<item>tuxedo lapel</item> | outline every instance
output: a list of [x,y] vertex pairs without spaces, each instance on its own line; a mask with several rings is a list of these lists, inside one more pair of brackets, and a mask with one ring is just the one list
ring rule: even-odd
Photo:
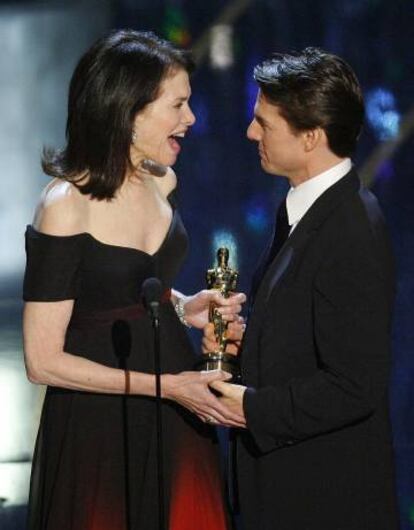
[[[358,192],[360,184],[356,171],[352,170],[348,174],[326,191],[318,198],[295,228],[267,269],[258,286],[248,322],[245,339],[243,343],[242,353],[244,357],[251,351],[255,349],[255,344],[261,329],[270,296],[274,296],[280,284],[301,251],[308,243],[309,239],[315,236],[320,226],[330,214],[351,194]],[[268,248],[264,258],[268,256],[269,250]]]
[[272,237],[265,251],[262,255],[253,277],[249,298],[249,314],[254,301],[259,285],[269,266],[280,250],[288,237],[290,228],[288,222],[286,206],[286,200],[283,200],[279,206],[276,217]]
[[294,256],[307,242],[310,236],[316,234],[320,226],[329,216],[349,195],[357,192],[360,187],[360,183],[356,171],[352,170],[345,177],[329,188],[315,201],[298,224],[270,265],[268,270],[265,275],[257,293],[257,299],[264,297],[266,302],[271,291],[275,289],[278,283],[289,266],[292,262]]
[[310,234],[310,230],[306,223],[301,226],[298,225],[294,231],[286,241],[267,269],[258,288],[255,301],[252,309],[252,313],[259,312],[264,308],[270,296],[277,287],[287,271],[294,261],[299,249],[304,245]]

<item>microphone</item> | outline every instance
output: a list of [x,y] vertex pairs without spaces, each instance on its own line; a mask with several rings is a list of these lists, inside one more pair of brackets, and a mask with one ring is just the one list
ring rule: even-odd
[[162,293],[162,286],[161,282],[158,278],[152,277],[144,281],[142,287],[143,298],[144,304],[152,320],[154,335],[154,364],[155,382],[156,390],[155,394],[156,406],[156,425],[157,447],[157,466],[158,488],[158,510],[159,514],[158,525],[159,530],[166,530],[165,519],[164,469],[163,458],[163,435],[162,412],[161,383],[161,357],[160,334],[159,306]]
[[144,304],[151,317],[158,320],[159,316],[159,306],[162,293],[162,286],[159,278],[152,277],[148,278],[143,282],[142,289]]

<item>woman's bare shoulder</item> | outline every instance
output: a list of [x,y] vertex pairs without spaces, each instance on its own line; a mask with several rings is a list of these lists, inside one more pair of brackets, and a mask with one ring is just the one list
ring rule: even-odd
[[59,179],[53,179],[44,189],[41,194],[36,210],[33,223],[34,228],[39,231],[47,234],[61,236],[73,235],[84,232],[87,220],[89,197],[81,194],[79,190],[70,182]]

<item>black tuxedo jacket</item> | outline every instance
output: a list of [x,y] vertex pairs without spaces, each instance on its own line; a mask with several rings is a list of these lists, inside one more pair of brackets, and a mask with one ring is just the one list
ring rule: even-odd
[[389,420],[387,387],[390,361],[390,327],[394,288],[392,256],[384,222],[376,200],[371,193],[362,188],[356,173],[352,171],[319,197],[299,223],[269,267],[258,288],[244,339],[241,356],[243,381],[249,387],[243,398],[248,430],[238,436],[237,461],[239,497],[244,530],[396,530],[398,526],[394,489],[393,460]]

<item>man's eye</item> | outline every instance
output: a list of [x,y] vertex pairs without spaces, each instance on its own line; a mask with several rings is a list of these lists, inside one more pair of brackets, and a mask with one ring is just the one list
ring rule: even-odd
[[175,105],[174,108],[181,108],[183,105],[183,103],[179,103]]

